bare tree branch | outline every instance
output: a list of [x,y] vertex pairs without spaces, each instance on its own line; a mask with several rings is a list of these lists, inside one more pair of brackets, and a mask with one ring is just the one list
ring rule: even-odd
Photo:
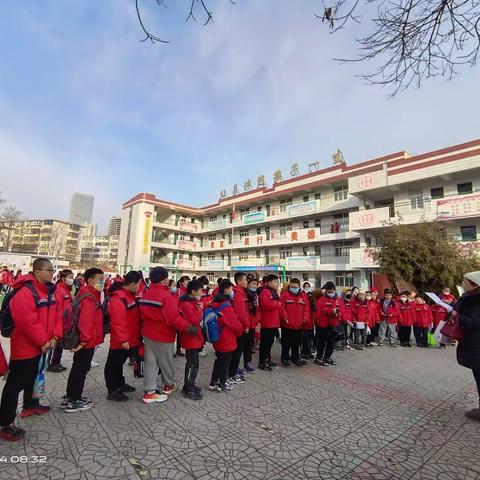
[[[171,42],[164,40],[163,40],[156,36],[150,33],[146,28],[143,22],[139,6],[139,0],[135,0],[136,11],[138,20],[141,27],[146,36],[145,37],[144,39],[140,40],[140,42],[146,42],[144,41],[149,40],[153,43],[163,43],[167,44]],[[166,7],[166,5],[160,0],[156,0],[158,5],[160,5]]]

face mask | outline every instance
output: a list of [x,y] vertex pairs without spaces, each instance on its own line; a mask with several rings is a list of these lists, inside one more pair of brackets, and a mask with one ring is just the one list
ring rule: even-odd
[[255,293],[257,289],[253,287],[249,287],[248,290],[253,293]]
[[105,283],[104,281],[100,281],[95,283],[94,287],[96,290],[101,292],[104,289]]
[[177,287],[170,287],[170,289],[169,289],[171,293],[176,293],[177,291]]
[[405,297],[401,297],[400,300],[404,303],[408,302],[407,301],[407,298]]
[[366,300],[370,301],[372,297],[371,296],[367,296],[366,299]]
[[309,287],[305,287],[304,290],[306,293],[310,293],[311,292],[311,288]]
[[299,293],[300,289],[301,288],[294,287],[290,287],[289,289],[291,293],[297,295]]
[[65,281],[65,283],[66,285],[71,287],[72,285],[73,287],[74,280],[70,278],[67,278]]
[[204,290],[208,290],[208,285],[204,285],[203,288]]
[[234,291],[230,291],[229,293],[229,297],[232,299],[234,298],[235,294],[235,292]]
[[334,298],[335,297],[335,293],[327,293],[327,296],[331,298]]

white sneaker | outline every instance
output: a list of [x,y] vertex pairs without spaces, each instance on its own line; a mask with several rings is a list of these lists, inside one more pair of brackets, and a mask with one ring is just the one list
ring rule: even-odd
[[99,367],[100,364],[98,362],[92,361],[91,363],[91,367]]

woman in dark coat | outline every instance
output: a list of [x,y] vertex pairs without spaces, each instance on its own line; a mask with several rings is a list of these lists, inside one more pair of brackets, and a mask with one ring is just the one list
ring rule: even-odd
[[[479,407],[480,405],[480,271],[465,274],[463,282],[464,294],[460,299],[455,308],[456,313],[460,327],[463,331],[463,339],[459,343],[457,349],[457,360],[460,365],[472,369],[473,374],[476,382],[479,395]],[[480,422],[480,408],[476,408],[465,413],[465,415],[470,418]]]

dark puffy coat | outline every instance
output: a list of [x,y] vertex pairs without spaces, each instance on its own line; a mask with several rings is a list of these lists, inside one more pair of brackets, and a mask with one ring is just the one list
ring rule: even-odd
[[480,369],[480,288],[476,289],[463,295],[458,302],[455,308],[459,317],[459,324],[462,329],[464,334],[463,339],[458,345],[457,350],[457,360],[459,364],[467,368],[476,369]]

